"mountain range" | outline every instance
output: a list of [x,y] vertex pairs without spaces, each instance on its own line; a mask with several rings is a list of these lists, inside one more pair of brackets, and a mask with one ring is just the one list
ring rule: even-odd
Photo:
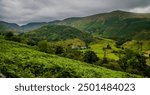
[[25,32],[34,30],[46,25],[61,25],[70,26],[78,29],[81,31],[89,33],[95,36],[108,38],[117,39],[130,39],[143,40],[148,39],[149,41],[150,27],[150,13],[134,13],[117,10],[118,11],[114,11],[107,13],[102,13],[85,17],[75,17],[69,18],[62,20],[58,20],[50,22],[37,22],[31,23],[21,26],[18,25],[14,23],[9,23],[1,21],[0,24],[0,31],[16,30],[16,31]]

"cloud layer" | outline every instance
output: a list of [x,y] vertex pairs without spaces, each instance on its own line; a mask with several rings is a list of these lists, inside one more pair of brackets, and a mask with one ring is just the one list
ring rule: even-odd
[[70,17],[81,16],[85,16],[99,13],[112,11],[115,10],[125,10],[134,12],[138,12],[145,13],[150,12],[150,0],[0,0],[0,20],[17,23],[19,24],[23,24],[31,22],[39,22],[50,21],[58,19],[62,19]]

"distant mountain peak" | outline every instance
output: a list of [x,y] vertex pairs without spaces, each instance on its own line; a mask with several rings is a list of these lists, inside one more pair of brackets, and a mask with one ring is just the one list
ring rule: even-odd
[[129,12],[120,10],[116,10],[111,12],[109,13],[131,13]]

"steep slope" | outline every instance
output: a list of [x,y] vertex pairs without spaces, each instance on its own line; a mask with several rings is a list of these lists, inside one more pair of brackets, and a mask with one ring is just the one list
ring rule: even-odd
[[[84,17],[76,19],[66,19],[62,21],[57,23],[58,24],[62,25],[66,25],[74,27],[83,31],[89,32],[90,33],[94,35],[94,34],[100,36],[109,38],[113,38],[117,39],[119,38],[132,39],[136,36],[136,38],[143,32],[150,32],[150,14],[134,13],[121,11],[117,10],[119,11],[115,11],[108,13],[104,13],[90,16],[86,17]],[[145,37],[148,38],[150,37]],[[139,35],[137,36],[135,35]],[[144,40],[144,37],[143,38]]]
[[57,25],[46,25],[48,26],[44,26],[38,29],[34,30],[30,32],[25,33],[23,36],[27,38],[31,38],[30,39],[39,41],[40,40],[56,41],[57,41],[69,39],[78,38],[87,42],[91,41],[92,39],[91,35],[87,33],[81,31],[75,28],[69,26]]
[[94,77],[98,78],[101,77],[105,78],[105,77],[109,78],[108,77],[114,78],[112,77],[120,77],[118,78],[125,77],[141,77],[139,76],[130,74],[122,72],[110,70],[99,66],[89,65],[89,64],[73,60],[52,55],[40,52],[35,50],[31,47],[26,45],[13,42],[0,39],[0,72],[1,77],[29,77],[27,78],[34,77],[59,77],[63,78],[68,77],[78,77],[82,78],[82,77],[86,78],[90,77],[90,78]]

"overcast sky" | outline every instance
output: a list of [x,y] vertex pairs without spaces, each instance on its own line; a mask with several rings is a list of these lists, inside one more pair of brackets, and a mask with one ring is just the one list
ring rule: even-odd
[[70,17],[75,17],[86,16],[95,14],[99,13],[108,12],[115,10],[124,10],[133,12],[146,13],[150,13],[150,0],[0,0],[0,20],[10,22],[12,22],[20,24],[25,24],[31,22],[46,22],[54,20],[64,19]]

